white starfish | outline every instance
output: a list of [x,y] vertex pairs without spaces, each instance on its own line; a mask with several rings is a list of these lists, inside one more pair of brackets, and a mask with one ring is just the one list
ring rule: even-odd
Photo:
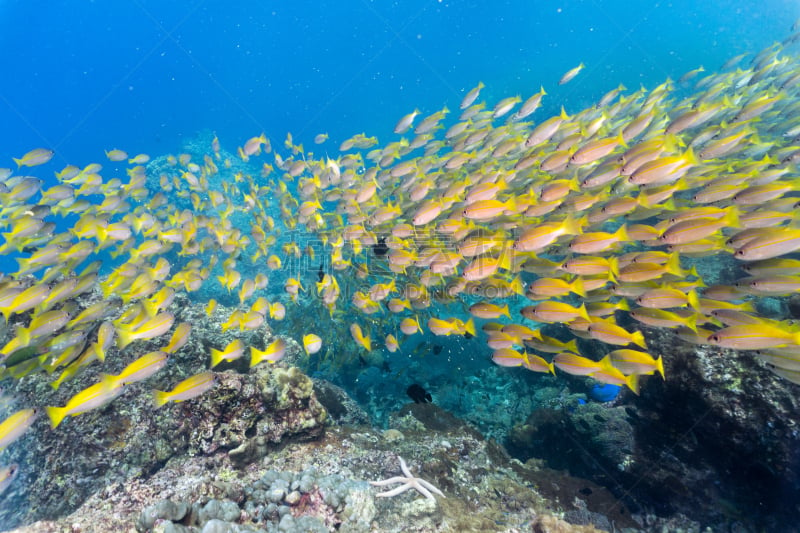
[[406,464],[402,457],[398,456],[400,463],[401,470],[405,476],[396,476],[385,480],[377,481],[370,481],[370,484],[377,486],[382,486],[395,483],[402,483],[404,484],[391,490],[377,494],[378,497],[392,497],[404,492],[412,488],[416,490],[430,500],[435,501],[432,492],[445,497],[441,491],[430,483],[423,479],[414,476]]

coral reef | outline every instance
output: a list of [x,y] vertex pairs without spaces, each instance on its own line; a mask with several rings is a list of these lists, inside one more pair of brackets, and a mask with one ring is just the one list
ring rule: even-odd
[[[410,403],[390,417],[392,427],[387,430],[339,425],[331,417],[325,431],[284,436],[279,444],[248,462],[233,452],[239,439],[233,429],[220,432],[226,445],[209,447],[208,437],[198,437],[196,447],[185,446],[147,473],[138,470],[94,490],[72,514],[62,514],[13,530],[17,533],[165,532],[205,533],[224,532],[367,532],[491,532],[528,531],[545,533],[614,531],[628,533],[658,531],[701,533],[705,528],[678,513],[665,520],[652,513],[631,513],[622,501],[597,483],[546,467],[539,459],[523,463],[511,458],[495,441],[484,439],[475,428],[435,405]],[[399,457],[405,457],[412,472],[439,487],[447,497],[431,501],[410,490],[389,499],[376,496],[383,489],[369,486],[368,482],[399,475]],[[276,402],[303,397],[310,402],[316,396],[300,373],[270,367],[263,375],[262,390],[274,390]],[[254,383],[238,381],[244,377],[226,372],[223,391],[237,383],[245,389]],[[291,383],[297,386],[277,391],[279,383]],[[350,404],[344,396],[336,402]],[[246,434],[243,442],[257,438]],[[300,424],[308,418],[294,417]],[[325,385],[315,380],[314,388]]]
[[665,353],[667,381],[652,376],[643,383],[640,397],[628,392],[612,404],[581,404],[568,408],[541,409],[532,412],[526,421],[513,427],[508,442],[510,452],[521,459],[538,458],[551,468],[564,469],[608,488],[635,512],[672,516],[686,515],[708,523],[725,524],[725,527],[782,529],[800,510],[800,403],[796,386],[776,377],[756,355],[708,346],[699,347],[680,342],[670,332],[647,330],[647,341],[655,353]]
[[[612,402],[596,403],[545,378],[522,376],[542,385],[517,402],[524,381],[515,384],[504,399],[510,409],[502,422],[478,415],[473,422],[498,429],[528,409],[531,415],[508,432],[507,446],[524,464],[510,457],[502,447],[471,424],[434,403],[408,403],[383,415],[389,429],[373,428],[371,416],[342,389],[322,379],[310,379],[294,365],[301,356],[300,347],[289,338],[286,360],[249,369],[242,359],[216,367],[217,387],[197,398],[154,410],[149,389],[169,387],[204,363],[210,347],[223,347],[235,333],[216,333],[227,312],[219,307],[209,318],[201,308],[178,297],[176,314],[194,325],[195,335],[153,382],[132,384],[118,400],[101,409],[68,419],[55,433],[41,420],[7,456],[22,466],[19,477],[2,496],[0,519],[6,527],[29,523],[18,531],[192,531],[505,531],[521,528],[534,531],[701,531],[696,519],[742,531],[759,521],[777,526],[798,502],[798,402],[792,386],[777,378],[756,355],[678,343],[670,332],[646,331],[652,350],[668,352],[666,382],[657,377],[644,380],[640,397],[624,391]],[[429,481],[448,497],[428,500],[411,491],[384,499],[367,482],[399,476],[399,457],[405,457],[413,474]],[[53,392],[41,380],[23,379],[16,384],[18,397],[40,396],[56,405],[97,378],[88,371]],[[124,357],[113,350],[107,364],[117,371],[138,355],[156,347],[144,341]],[[264,326],[241,337],[252,346],[263,347],[275,336]],[[566,381],[573,391],[587,390],[581,377]],[[779,501],[789,502],[781,508],[769,507]]]
[[[201,308],[177,297],[177,315],[195,326],[195,335],[153,382],[132,384],[118,400],[101,409],[68,419],[54,432],[42,420],[6,455],[22,466],[19,477],[2,496],[0,520],[7,528],[26,523],[18,532],[77,531],[487,531],[702,531],[696,520],[737,531],[754,527],[757,521],[778,527],[798,502],[798,402],[792,386],[777,378],[756,355],[678,343],[668,331],[646,331],[652,350],[667,352],[667,380],[645,378],[640,397],[626,391],[607,403],[586,402],[584,379],[572,378],[556,387],[550,378],[523,374],[502,399],[509,411],[494,420],[487,419],[488,405],[477,404],[472,423],[486,424],[523,463],[511,458],[496,441],[435,403],[401,403],[407,396],[399,395],[398,409],[379,416],[367,412],[339,387],[321,379],[310,379],[295,366],[302,351],[290,338],[285,361],[250,368],[240,359],[216,367],[217,387],[196,399],[153,409],[150,388],[166,389],[204,363],[210,347],[222,347],[235,337],[234,332],[217,333],[227,311],[219,307],[209,318]],[[447,497],[430,501],[411,491],[382,499],[368,482],[399,476],[399,456],[406,459],[412,472],[442,490]],[[54,392],[40,380],[24,379],[16,383],[18,397],[40,396],[57,405],[98,377],[87,371]],[[145,341],[124,356],[112,350],[107,365],[116,371],[155,345]],[[275,336],[264,326],[241,337],[252,346],[263,347]],[[507,432],[499,430],[527,410],[531,415]],[[541,385],[522,400],[525,381]],[[388,429],[372,427],[370,420],[386,419]]]
[[[223,422],[213,427],[202,425],[203,416],[194,421],[206,428],[195,435],[184,435],[182,445],[149,471],[133,470],[93,489],[71,514],[55,513],[49,519],[18,528],[17,533],[137,531],[209,532],[258,531],[427,531],[431,532],[496,531],[640,531],[636,519],[612,508],[611,495],[601,487],[546,468],[533,461],[523,464],[510,458],[496,442],[485,440],[474,428],[433,404],[408,404],[403,410],[392,415],[393,427],[383,432],[365,425],[358,428],[333,423],[324,431],[309,431],[303,427],[313,416],[286,417],[299,425],[264,454],[245,455],[234,453],[244,443],[259,439],[245,428],[255,428],[266,441],[270,439],[264,415],[237,413],[243,424],[218,407],[214,412]],[[317,401],[304,376],[295,370],[268,368],[249,375],[222,373],[220,387],[197,402],[204,405],[198,413],[211,412],[211,403],[224,401],[236,387],[245,398],[271,390],[272,408],[305,400],[307,407]],[[405,457],[412,472],[440,488],[447,498],[427,499],[410,490],[391,498],[378,498],[379,489],[366,483],[399,475],[399,457]],[[29,494],[31,509],[39,505],[38,497],[47,502],[49,495],[40,491]],[[242,409],[253,410],[253,399],[239,403]],[[152,427],[143,432],[157,440]],[[77,477],[87,471],[72,471]],[[214,445],[214,434],[222,440]],[[51,474],[42,469],[43,478]]]
[[[208,455],[225,451],[235,464],[245,464],[264,456],[271,449],[288,441],[314,439],[322,433],[327,422],[327,413],[314,396],[312,380],[298,370],[283,363],[275,365],[261,364],[245,374],[229,371],[217,372],[217,386],[203,396],[181,403],[172,403],[155,410],[149,388],[165,388],[191,373],[198,363],[206,360],[207,346],[217,343],[212,323],[195,306],[181,307],[183,315],[194,319],[195,335],[154,382],[132,384],[122,396],[108,406],[69,419],[55,431],[50,430],[43,419],[32,429],[23,446],[15,446],[9,452],[14,461],[22,465],[20,479],[6,491],[0,511],[0,523],[11,526],[45,517],[60,516],[73,511],[92,493],[133,477],[147,476],[157,471],[172,458],[188,455]],[[53,398],[53,405],[93,382],[96,376],[89,372],[63,385],[55,395],[43,380],[21,380],[17,387],[16,396]],[[137,354],[156,349],[153,343],[142,343],[137,349]],[[296,343],[290,351],[298,352]],[[269,332],[260,333],[269,339]]]

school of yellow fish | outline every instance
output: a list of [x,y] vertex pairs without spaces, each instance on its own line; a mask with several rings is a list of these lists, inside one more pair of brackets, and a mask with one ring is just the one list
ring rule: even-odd
[[[796,33],[750,58],[734,57],[714,74],[701,68],[649,90],[616,88],[582,111],[532,119],[547,94],[544,87],[526,99],[510,96],[492,105],[481,100],[482,82],[462,98],[459,116],[445,108],[418,120],[418,109],[400,119],[393,131],[400,137],[380,148],[377,139],[360,134],[341,143],[338,157],[317,157],[287,136],[281,156],[264,134],[247,140],[235,156],[224,153],[215,137],[207,154],[170,155],[156,191],[147,187],[149,157],[116,149],[105,152],[110,162],[128,164],[126,177],[103,178],[101,163],[63,168],[52,187],[27,173],[52,159],[53,151],[38,148],[15,160],[18,170],[0,170],[2,254],[20,253],[19,268],[0,279],[0,309],[11,331],[0,351],[0,376],[6,380],[40,372],[56,388],[90,366],[98,370],[111,352],[116,357],[137,341],[151,340],[163,346],[136,359],[117,375],[101,374],[95,384],[75,394],[63,407],[38,405],[21,409],[0,423],[0,451],[22,435],[44,408],[54,429],[66,418],[107,404],[124,393],[126,385],[153,377],[187,341],[193,328],[169,311],[177,291],[195,292],[206,284],[237,294],[241,305],[230,314],[221,328],[246,331],[284,318],[296,301],[314,296],[342,323],[360,349],[397,351],[406,337],[426,332],[436,335],[481,335],[496,364],[543,372],[559,371],[638,389],[638,376],[664,372],[662,354],[650,354],[642,332],[616,323],[622,315],[649,326],[672,329],[685,342],[757,351],[775,373],[800,384],[800,325],[759,315],[754,306],[760,298],[784,298],[800,291],[800,227],[797,208],[800,197],[800,63],[790,49],[800,38]],[[279,337],[263,351],[237,340],[208,354],[210,368],[249,353],[251,366],[282,359],[287,343]],[[316,283],[289,277],[281,288],[283,304],[267,276],[292,257],[328,264]],[[155,406],[193,398],[215,386],[214,372],[206,369],[165,391],[153,391]],[[598,361],[580,354],[575,339],[565,342],[543,335],[538,324],[560,324],[575,336],[607,344],[607,355]],[[708,285],[690,264],[695,260],[736,262],[742,275],[732,283]],[[463,300],[472,318],[442,316],[440,301]],[[301,340],[308,355],[318,352],[326,341],[321,331],[308,331]],[[99,276],[98,252],[110,254],[119,263],[110,275]],[[104,298],[85,308],[77,301],[98,287]],[[507,303],[512,297],[529,303],[513,316]],[[322,245],[316,248],[296,241],[301,230]],[[561,85],[580,75],[582,64],[562,76]],[[381,329],[357,315],[381,315]],[[246,162],[255,172],[233,171]],[[210,315],[218,308],[214,299],[205,308]],[[319,134],[314,143],[327,143],[327,134]],[[16,472],[16,466],[2,470],[7,478]],[[344,284],[359,289],[345,295]]]

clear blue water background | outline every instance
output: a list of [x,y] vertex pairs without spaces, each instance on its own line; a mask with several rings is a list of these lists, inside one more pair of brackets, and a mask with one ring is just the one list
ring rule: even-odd
[[[56,149],[55,166],[104,161],[103,150],[117,148],[154,155],[179,152],[182,142],[204,129],[214,130],[229,151],[263,130],[278,145],[289,131],[308,147],[316,133],[328,132],[331,140],[324,148],[334,152],[342,140],[362,131],[389,143],[396,119],[418,107],[426,115],[446,105],[455,109],[464,93],[482,79],[487,85],[484,95],[490,103],[517,93],[527,98],[543,85],[550,94],[537,118],[541,120],[564,103],[569,113],[579,111],[622,82],[633,91],[641,84],[649,88],[701,65],[714,70],[730,57],[748,51],[755,52],[784,37],[800,13],[800,3],[792,0],[749,2],[676,0],[672,2],[507,0],[503,1],[405,0],[398,2],[357,0],[339,1],[172,1],[154,0],[64,1],[6,0],[0,4],[0,72],[0,166],[13,166],[11,159],[39,146]],[[563,72],[582,61],[588,66],[574,81],[560,88],[555,84]]]

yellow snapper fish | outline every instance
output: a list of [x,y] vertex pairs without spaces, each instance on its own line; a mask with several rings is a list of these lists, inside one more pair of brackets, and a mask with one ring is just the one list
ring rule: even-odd
[[124,387],[122,383],[106,377],[99,382],[74,395],[67,403],[64,407],[50,406],[46,406],[45,409],[50,419],[51,427],[54,429],[59,426],[63,419],[67,416],[76,416],[85,412],[105,406],[124,392]]
[[250,366],[251,368],[262,362],[267,361],[272,364],[273,364],[282,359],[286,351],[286,343],[283,339],[278,338],[267,346],[263,351],[251,346],[250,350],[251,354]]
[[161,349],[161,351],[171,354],[176,352],[182,348],[189,340],[192,329],[191,323],[185,322],[181,322],[176,328],[168,344]]
[[406,335],[412,335],[418,333],[422,333],[422,329],[418,318],[405,317],[400,323],[399,327],[402,332]]
[[503,348],[494,351],[492,355],[492,361],[500,366],[513,367],[522,366],[531,371],[555,374],[553,363],[548,362],[540,356],[517,351],[509,348]]
[[400,347],[397,338],[392,334],[387,334],[385,341],[385,346],[389,352],[394,353],[398,351]]
[[50,161],[54,155],[54,151],[49,149],[39,148],[30,151],[21,157],[13,159],[19,168],[23,166],[31,167],[44,164]]
[[105,376],[117,385],[124,385],[144,380],[153,375],[164,367],[168,361],[168,353],[161,351],[155,351],[144,354],[124,368],[119,374]]
[[579,65],[569,70],[562,76],[558,82],[559,85],[563,85],[567,83],[576,77],[586,66],[581,62]]
[[756,350],[800,344],[800,332],[791,331],[784,327],[761,322],[760,323],[730,326],[717,331],[708,337],[709,344],[717,345],[722,347],[743,350]]
[[639,394],[639,374],[624,375],[619,369],[609,364],[592,374],[591,377],[596,380],[602,383],[611,384],[621,386],[626,386],[637,395]]
[[28,408],[17,411],[0,423],[0,451],[2,451],[21,436],[34,423],[37,418],[40,410],[36,408]]
[[609,358],[605,358],[600,361],[595,361],[573,353],[567,352],[562,352],[553,357],[553,363],[558,369],[570,374],[581,376],[592,375],[597,372],[610,366]]
[[369,335],[364,335],[364,334],[361,328],[358,324],[350,324],[350,332],[353,338],[357,343],[359,345],[367,351],[371,351],[371,340]]
[[311,355],[317,353],[321,349],[322,345],[322,339],[315,334],[307,334],[303,336],[302,343],[307,355]]
[[636,350],[627,349],[613,350],[608,355],[613,366],[626,374],[651,374],[657,371],[664,380],[665,378],[662,355],[655,359],[649,353]]
[[588,331],[591,338],[595,339],[608,344],[621,345],[635,344],[645,349],[647,348],[643,334],[638,331],[632,333],[619,326],[614,323],[603,320],[599,320],[591,323],[588,327]]
[[118,337],[117,341],[117,345],[120,350],[136,340],[154,338],[162,335],[168,331],[172,326],[174,322],[174,316],[172,313],[164,312],[135,326],[131,327],[121,326],[117,328]]
[[155,407],[159,408],[167,403],[171,401],[180,402],[195,398],[210,390],[215,386],[217,382],[215,374],[209,370],[189,377],[177,384],[172,390],[167,392],[158,390],[153,391],[153,395]]
[[469,313],[476,317],[486,319],[493,319],[502,316],[510,317],[508,305],[499,306],[488,302],[479,302],[470,306]]
[[224,349],[220,350],[212,348],[211,351],[211,366],[212,368],[225,361],[229,362],[240,358],[244,353],[245,347],[243,341],[240,339],[233,339]]
[[428,322],[428,328],[433,334],[438,336],[445,335],[445,336],[454,334],[459,335],[464,335],[468,334],[471,336],[475,336],[475,328],[474,321],[470,318],[466,323],[456,318],[451,318],[446,320],[433,317],[431,317]]

